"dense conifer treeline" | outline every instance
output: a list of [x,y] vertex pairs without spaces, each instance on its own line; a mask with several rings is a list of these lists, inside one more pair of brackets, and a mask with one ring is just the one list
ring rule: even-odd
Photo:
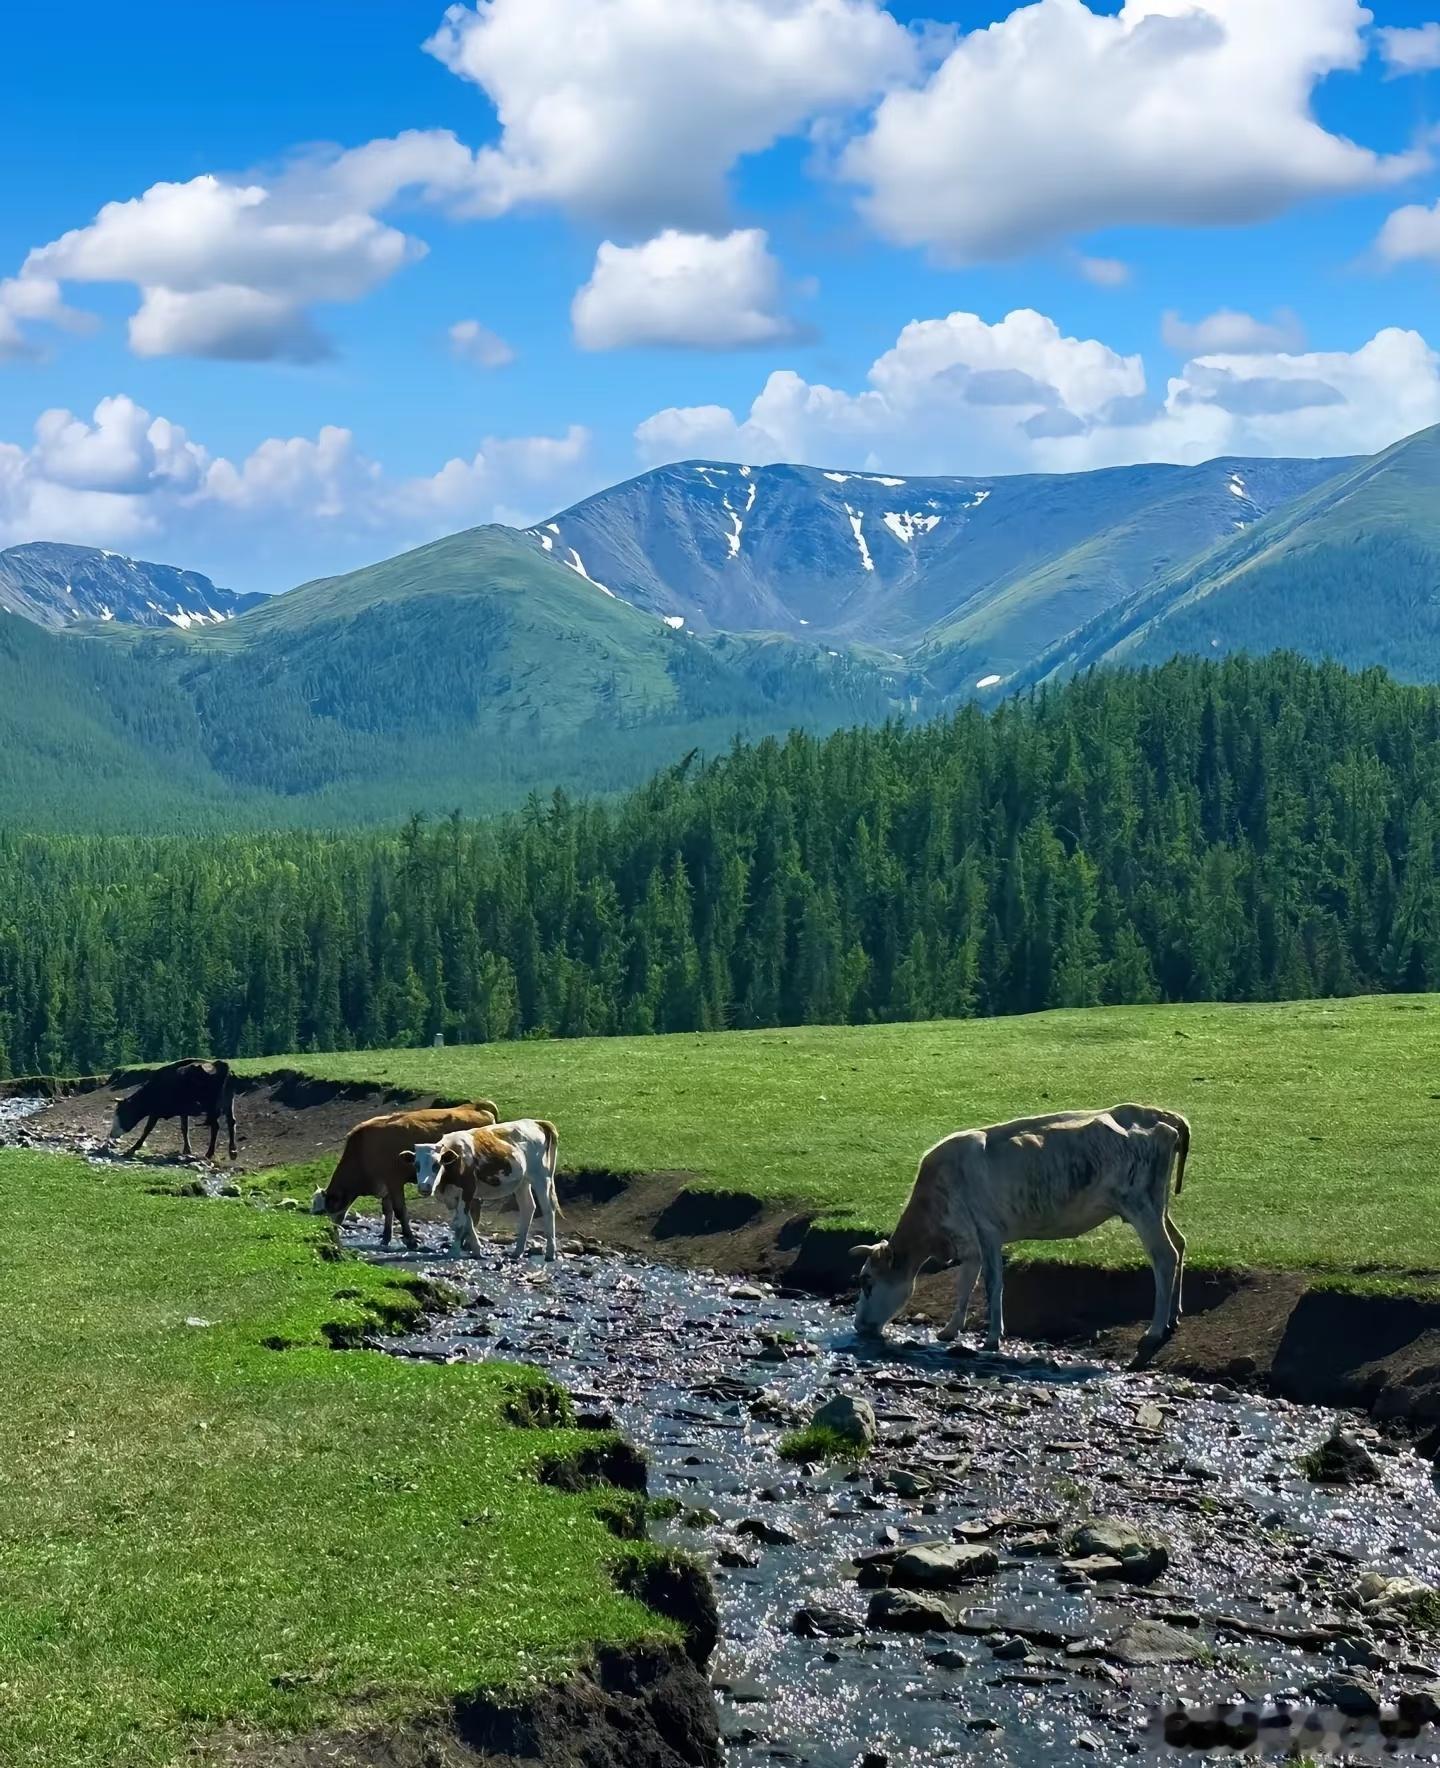
[[702,766],[672,768],[620,802],[533,801],[521,815],[489,823],[410,824],[398,833],[239,835],[225,839],[71,838],[0,834],[0,1073],[83,1071],[191,1052],[246,1054],[457,1040],[924,1018],[1163,999],[1264,999],[1440,987],[1440,691],[1278,656],[1170,663],[1152,672],[1098,674],[1032,699],[910,730],[892,727],[759,743]]

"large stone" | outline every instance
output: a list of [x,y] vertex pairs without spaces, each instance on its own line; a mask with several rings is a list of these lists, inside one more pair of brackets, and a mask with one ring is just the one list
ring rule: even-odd
[[1309,1453],[1302,1464],[1305,1475],[1312,1483],[1341,1486],[1378,1482],[1382,1477],[1380,1467],[1368,1450],[1355,1439],[1338,1430],[1332,1436]]
[[841,1638],[853,1636],[861,1632],[861,1626],[857,1621],[837,1610],[819,1605],[813,1605],[799,1609],[791,1620],[791,1631],[800,1637],[815,1638]]
[[1440,1613],[1440,1589],[1415,1579],[1372,1571],[1362,1575],[1356,1591],[1367,1613],[1387,1613],[1404,1617],[1420,1617],[1431,1620]]
[[866,1400],[847,1395],[836,1395],[814,1411],[811,1421],[812,1426],[830,1431],[863,1450],[873,1446],[877,1436],[877,1424],[873,1408]]
[[999,1570],[999,1556],[992,1547],[979,1544],[937,1544],[907,1549],[894,1560],[891,1570],[891,1585],[909,1590],[942,1591],[957,1589],[968,1583],[994,1575]]
[[875,1629],[919,1634],[948,1632],[954,1629],[955,1613],[951,1606],[938,1596],[926,1595],[900,1589],[888,1588],[876,1592],[871,1598],[867,1615],[868,1625]]
[[1379,1694],[1375,1683],[1367,1677],[1350,1674],[1338,1674],[1318,1680],[1308,1686],[1307,1693],[1322,1706],[1333,1707],[1348,1717],[1357,1718],[1368,1718],[1377,1716],[1380,1710]]
[[1168,1545],[1160,1536],[1143,1531],[1117,1518],[1099,1518],[1078,1528],[1072,1533],[1068,1545],[1072,1562],[1077,1561],[1090,1576],[1106,1576],[1106,1569],[1090,1566],[1089,1561],[1112,1560],[1119,1563],[1121,1579],[1137,1584],[1150,1584],[1165,1571],[1169,1563]]
[[1195,1639],[1157,1620],[1141,1618],[1129,1623],[1107,1643],[1104,1655],[1113,1662],[1132,1668],[1194,1662],[1202,1655]]

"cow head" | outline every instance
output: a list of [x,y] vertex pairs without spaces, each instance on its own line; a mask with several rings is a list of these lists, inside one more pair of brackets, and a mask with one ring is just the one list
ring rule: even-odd
[[900,1311],[915,1290],[916,1274],[900,1266],[888,1241],[851,1248],[852,1256],[864,1256],[855,1315],[855,1330],[862,1335],[879,1337],[885,1327]]
[[412,1153],[401,1154],[402,1164],[413,1168],[417,1189],[421,1197],[436,1195],[449,1183],[458,1182],[461,1163],[459,1151],[445,1142],[431,1144],[418,1144]]
[[137,1124],[142,1113],[133,1104],[133,1096],[113,1095],[114,1108],[111,1124],[106,1139],[107,1143],[114,1143],[124,1134],[128,1133]]
[[330,1212],[327,1191],[323,1188],[319,1188],[314,1193],[309,1212],[314,1216],[319,1216]]

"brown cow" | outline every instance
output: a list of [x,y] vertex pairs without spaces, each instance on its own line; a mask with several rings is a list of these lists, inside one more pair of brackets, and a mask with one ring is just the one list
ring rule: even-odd
[[498,1121],[498,1108],[484,1099],[469,1105],[416,1110],[377,1116],[358,1124],[348,1135],[339,1161],[327,1186],[314,1192],[311,1214],[328,1214],[338,1226],[351,1206],[362,1196],[375,1196],[382,1200],[384,1218],[381,1245],[390,1245],[394,1220],[398,1216],[406,1246],[415,1251],[419,1244],[409,1221],[404,1192],[406,1182],[413,1176],[414,1164],[401,1159],[420,1143],[432,1142],[454,1131],[488,1127]]

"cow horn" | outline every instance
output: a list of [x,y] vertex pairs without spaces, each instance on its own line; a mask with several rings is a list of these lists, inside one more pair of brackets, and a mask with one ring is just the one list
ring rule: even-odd
[[883,1241],[875,1243],[854,1245],[849,1249],[852,1257],[868,1257],[880,1251],[887,1243]]

